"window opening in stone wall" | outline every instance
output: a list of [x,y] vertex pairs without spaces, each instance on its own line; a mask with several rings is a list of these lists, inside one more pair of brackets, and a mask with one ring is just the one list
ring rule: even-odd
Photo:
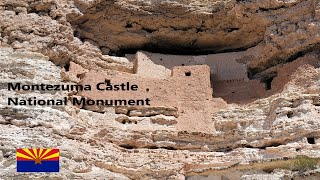
[[309,144],[315,144],[315,138],[313,137],[308,137],[307,140]]
[[271,77],[269,78],[264,81],[265,85],[265,90],[267,91],[272,89],[272,82],[274,78],[275,77]]

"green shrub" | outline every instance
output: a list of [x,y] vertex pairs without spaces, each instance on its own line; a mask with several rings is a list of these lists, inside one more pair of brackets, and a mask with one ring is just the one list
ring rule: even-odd
[[293,170],[301,172],[304,172],[308,170],[312,170],[317,168],[318,160],[318,159],[311,158],[306,156],[298,156],[294,159],[293,164]]

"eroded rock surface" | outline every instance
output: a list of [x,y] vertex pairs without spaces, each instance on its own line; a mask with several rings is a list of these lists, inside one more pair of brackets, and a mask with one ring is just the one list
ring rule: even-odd
[[[22,146],[32,147],[36,145],[54,146],[61,148],[62,172],[61,177],[80,177],[84,178],[101,176],[110,177],[139,179],[141,175],[145,178],[171,177],[175,179],[189,174],[205,172],[211,169],[227,168],[235,165],[271,159],[289,158],[299,154],[303,154],[319,158],[318,144],[313,145],[307,144],[307,138],[319,138],[318,130],[319,122],[319,71],[308,64],[299,68],[291,80],[286,86],[284,91],[268,98],[259,100],[244,106],[234,105],[216,109],[212,116],[212,120],[208,124],[198,123],[190,121],[191,124],[184,124],[185,119],[175,120],[176,116],[160,115],[150,116],[133,109],[129,110],[109,108],[102,113],[94,112],[69,106],[62,108],[15,106],[8,106],[6,102],[1,102],[1,129],[3,159],[2,164],[3,168],[2,177],[21,177],[15,171],[15,148]],[[14,78],[16,82],[24,82],[35,80],[47,83],[62,83],[60,77],[61,70],[42,55],[29,52],[14,51],[9,48],[1,49],[2,59],[8,60],[2,62],[2,85]],[[62,96],[59,92],[52,94],[37,92],[8,94],[4,86],[1,91],[3,100],[11,96],[35,96],[45,98],[52,98]],[[209,127],[211,123],[215,130],[206,132],[196,130]],[[179,116],[194,116],[187,111],[179,112]],[[15,67],[14,64],[19,64],[20,74]],[[160,110],[156,108],[159,114],[167,114]],[[79,149],[75,154],[74,148]],[[7,66],[12,62],[13,66]],[[34,68],[38,69],[35,74]]]
[[[20,1],[16,0],[5,0],[0,2],[0,66],[0,179],[35,178],[90,179],[178,179],[223,176],[229,179],[275,178],[299,178],[299,174],[273,171],[270,175],[258,168],[244,171],[232,169],[245,166],[250,163],[295,158],[298,154],[320,159],[319,129],[320,125],[320,77],[318,44],[319,40],[319,0],[265,1],[260,0],[248,1],[130,1],[120,0],[116,1],[100,0],[95,1],[75,0]],[[104,93],[21,91],[7,91],[7,82],[30,84],[71,84],[94,83],[107,77],[113,81],[129,79],[149,85],[142,86],[146,94],[152,93],[158,104],[147,107],[92,107],[62,106],[8,106],[8,97],[55,99],[66,97],[84,97],[92,99],[107,97]],[[15,149],[22,147],[58,147],[61,152],[61,172],[57,174],[18,174],[15,168]],[[141,50],[134,56],[118,57],[114,55],[131,54]],[[320,171],[316,170],[306,176],[317,177]],[[185,77],[196,75],[192,83]],[[177,55],[156,54],[166,52]],[[182,54],[192,54],[189,56],[178,56]],[[186,86],[192,86],[187,93]],[[146,49],[157,53],[144,52]]]
[[282,62],[287,61],[308,51],[312,50],[319,42],[318,34],[319,30],[319,2],[313,0],[275,1],[277,0],[265,1],[258,0],[250,1],[179,1],[130,1],[120,0],[118,1],[94,1],[90,3],[78,3],[74,5],[80,9],[80,13],[73,15],[70,21],[81,38],[93,41],[102,49],[106,49],[110,52],[127,53],[131,51],[144,49],[149,51],[176,54],[205,53],[246,50],[252,53],[246,58],[248,67],[253,75]]
[[124,0],[112,1],[91,1],[79,0],[75,1],[59,0],[38,1],[34,0],[24,1],[6,1],[1,1],[1,44],[7,44],[17,49],[22,48],[43,53],[48,56],[55,64],[64,65],[72,61],[92,69],[108,68],[131,72],[132,66],[124,61],[113,60],[109,57],[101,54],[111,55],[129,53],[139,50],[176,54],[183,53],[212,53],[245,50],[249,52],[245,60],[252,76],[280,63],[292,60],[317,47],[319,40],[318,36],[319,28],[319,2],[315,0],[278,1],[274,0],[266,1],[257,0],[253,1],[191,1],[128,1]]

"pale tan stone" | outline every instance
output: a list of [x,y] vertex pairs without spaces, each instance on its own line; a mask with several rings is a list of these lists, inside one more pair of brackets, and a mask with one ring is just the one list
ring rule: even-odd
[[[177,0],[173,1],[125,0],[112,1],[90,0],[2,0],[0,4],[0,45],[6,47],[0,49],[0,179],[188,179],[205,177],[235,179],[295,179],[308,178],[319,179],[319,168],[303,174],[286,170],[275,170],[267,175],[263,167],[302,155],[320,159],[319,145],[320,111],[319,89],[320,85],[319,58],[317,47],[319,43],[319,4],[317,0],[265,1],[258,0],[244,1],[193,1]],[[76,94],[79,98],[83,96],[94,99],[151,97],[154,101],[151,107],[74,107],[69,105],[65,107],[17,106],[7,106],[7,97],[55,99],[75,96],[75,92],[42,92],[7,91],[7,82],[60,84],[65,83],[95,83],[107,79],[116,82],[134,82],[141,87],[139,94],[97,92]],[[47,147],[60,149],[60,174],[22,174],[16,172],[15,155],[16,147]],[[147,61],[134,65],[132,56],[124,53],[135,53],[135,49],[148,57]],[[277,74],[269,85],[271,89],[267,90],[266,79]],[[135,74],[134,68],[145,70]],[[146,49],[158,53],[147,53]],[[195,54],[183,56],[176,54]],[[165,55],[160,52],[177,55]],[[185,76],[189,71],[191,76]]]
[[171,70],[166,68],[163,66],[154,64],[146,55],[141,52],[137,52],[135,56],[134,63],[134,73],[147,78],[157,78],[164,79],[170,76],[171,74]]

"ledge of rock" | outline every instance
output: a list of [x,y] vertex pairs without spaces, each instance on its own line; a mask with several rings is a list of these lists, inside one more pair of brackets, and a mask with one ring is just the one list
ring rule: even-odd
[[[253,0],[175,1],[101,0],[90,1],[86,0],[2,0],[0,7],[0,179],[50,178],[67,179],[232,179],[285,179],[318,178],[320,173],[318,166],[296,167],[302,159],[311,163],[319,164],[320,152],[320,86],[319,35],[320,21],[318,0]],[[16,147],[55,147],[60,149],[60,174],[22,174],[16,172]],[[140,87],[138,92],[133,92],[79,91],[8,90],[8,83],[35,84],[68,84],[77,86],[116,83],[129,82]],[[126,99],[151,98],[150,106],[130,106],[75,105],[71,103],[73,98],[95,101],[102,99],[119,97]],[[64,106],[46,106],[8,105],[9,98],[29,99],[35,97],[42,99],[60,99],[66,97],[68,103]]]

